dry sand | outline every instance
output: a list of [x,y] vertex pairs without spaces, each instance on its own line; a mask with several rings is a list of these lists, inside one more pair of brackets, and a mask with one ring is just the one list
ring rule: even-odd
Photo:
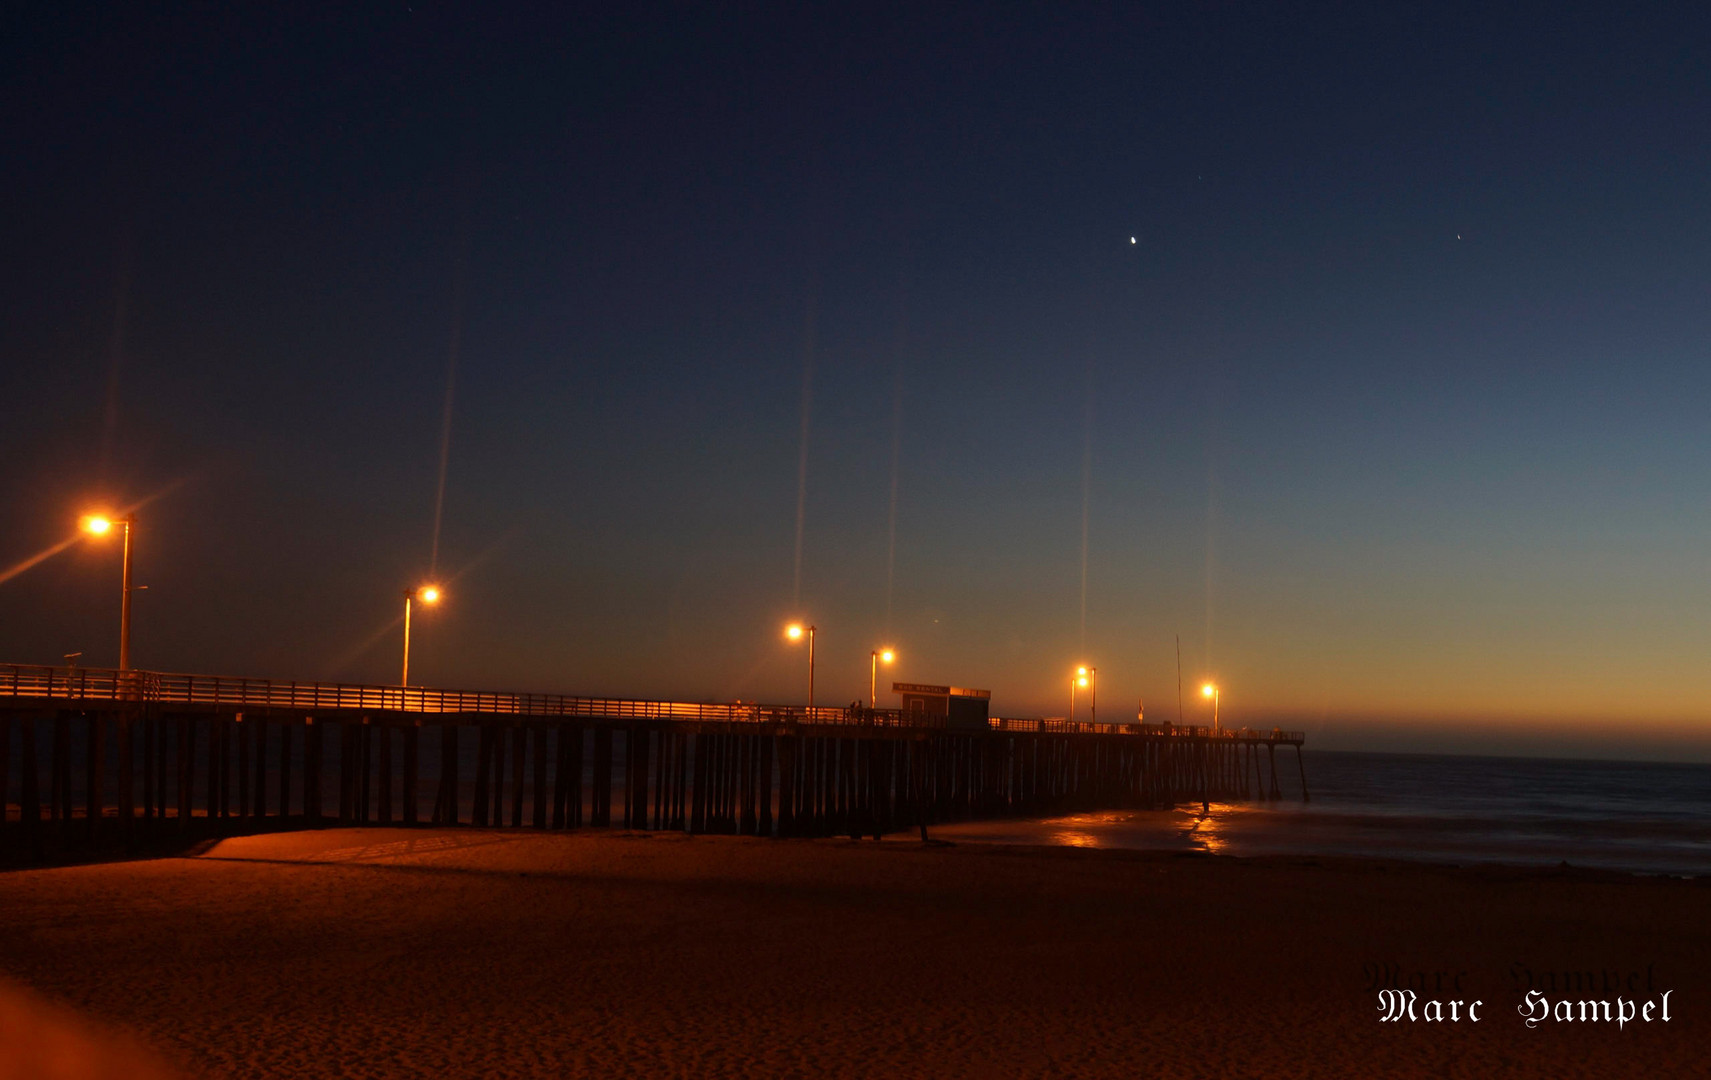
[[[214,1076],[391,1077],[610,1076],[1673,1076],[1707,1075],[1711,888],[1692,882],[1591,875],[1090,851],[700,837],[371,829],[229,839],[200,856],[0,874],[0,972],[151,1045],[192,1073]],[[1518,963],[1536,970],[1651,971],[1656,990],[1673,989],[1670,1023],[1523,1026],[1511,970]],[[1480,1023],[1380,1023],[1366,964],[1463,974],[1459,998],[1484,1000]]]
[[169,1080],[175,1072],[137,1039],[116,1032],[8,982],[0,981],[0,1080]]

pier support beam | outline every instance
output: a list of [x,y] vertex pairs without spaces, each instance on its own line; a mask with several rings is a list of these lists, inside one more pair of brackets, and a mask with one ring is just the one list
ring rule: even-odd
[[321,770],[323,762],[323,730],[325,725],[318,723],[313,716],[305,718],[304,814],[310,826],[319,826],[322,821],[322,799]]
[[391,824],[393,817],[393,772],[392,757],[393,727],[381,725],[376,728],[374,735],[378,740],[378,754],[376,758],[376,820],[383,825]]
[[538,829],[545,829],[547,825],[547,757],[548,729],[543,725],[537,724],[533,729],[534,760],[533,783],[533,826]]
[[90,713],[87,718],[86,748],[85,807],[85,838],[87,843],[92,844],[96,841],[104,809],[103,772],[104,760],[102,750],[104,719],[100,713]]
[[268,725],[266,720],[259,717],[248,722],[254,726],[253,738],[255,747],[253,800],[252,805],[254,818],[258,821],[266,816],[266,773]]
[[288,719],[280,724],[280,790],[278,815],[282,823],[289,817],[292,785],[293,732],[299,725],[293,720]]
[[33,716],[25,716],[20,735],[20,758],[21,786],[20,799],[21,823],[24,839],[34,860],[40,862],[45,856],[42,832],[37,743],[36,737],[37,719]]
[[[10,833],[6,810],[9,805],[10,793],[9,783],[11,766],[11,746],[12,716],[0,714],[0,857],[6,854],[13,839]],[[26,718],[25,723],[32,722]]]
[[416,721],[409,726],[402,729],[403,745],[403,773],[401,786],[402,814],[402,823],[408,826],[417,824],[419,808],[418,784],[419,780],[419,749],[421,729],[420,721]]
[[237,770],[238,792],[238,816],[247,823],[252,819],[250,766],[251,762],[251,747],[253,722],[246,722],[243,714],[238,712],[233,719],[237,730],[238,756]]

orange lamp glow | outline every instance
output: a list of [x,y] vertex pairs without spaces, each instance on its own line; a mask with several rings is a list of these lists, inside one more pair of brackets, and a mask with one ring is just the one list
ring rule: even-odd
[[83,518],[82,527],[88,532],[95,535],[103,535],[111,529],[112,523],[111,519],[98,515],[93,515]]
[[422,602],[430,604],[437,603],[442,595],[440,590],[437,586],[429,585],[419,589],[418,593],[418,597]]
[[1215,685],[1208,683],[1202,686],[1202,694],[1206,697],[1212,697],[1215,692]]
[[803,627],[799,624],[790,624],[785,631],[787,637],[792,640],[796,640],[802,637],[804,632]]
[[884,663],[892,663],[895,658],[895,651],[889,648],[880,651],[880,660]]

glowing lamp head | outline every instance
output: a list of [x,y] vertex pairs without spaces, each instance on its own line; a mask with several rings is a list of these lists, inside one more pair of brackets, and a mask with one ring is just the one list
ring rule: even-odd
[[1085,666],[1078,666],[1076,673],[1078,677],[1085,678],[1088,674],[1088,668]]
[[785,631],[787,638],[793,641],[800,639],[804,633],[803,627],[799,624],[792,624],[788,626]]
[[879,651],[879,658],[882,663],[890,664],[895,660],[895,654],[894,649],[886,648]]
[[1089,682],[1088,678],[1085,676],[1080,676],[1077,681],[1079,686],[1084,687],[1088,686]]
[[1202,693],[1204,697],[1213,697],[1216,691],[1214,684],[1208,683],[1202,686]]
[[85,531],[95,535],[104,535],[111,529],[113,523],[108,517],[97,515],[86,516],[82,521],[82,526]]
[[420,588],[417,593],[417,597],[424,603],[431,604],[437,603],[441,598],[441,591],[437,586],[429,585]]

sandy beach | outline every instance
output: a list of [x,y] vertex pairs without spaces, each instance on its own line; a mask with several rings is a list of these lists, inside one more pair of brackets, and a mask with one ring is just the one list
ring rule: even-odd
[[[122,1037],[140,1039],[189,1075],[314,1077],[709,1076],[1684,1076],[1703,1065],[1711,946],[1706,885],[1660,878],[1325,860],[1241,860],[1201,855],[969,845],[922,846],[916,840],[785,842],[719,837],[343,829],[230,839],[194,856],[0,874],[0,974]],[[1517,1011],[1528,980],[1571,971],[1607,973],[1627,998],[1670,991],[1671,1020],[1625,1024],[1545,1022],[1530,1030]],[[1431,999],[1482,1001],[1477,1022],[1379,1022],[1377,983],[1391,978]]]

